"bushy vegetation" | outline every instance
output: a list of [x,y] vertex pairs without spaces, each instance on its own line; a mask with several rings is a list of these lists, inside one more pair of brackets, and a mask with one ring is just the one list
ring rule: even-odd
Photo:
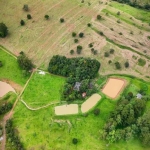
[[[65,56],[61,56],[57,55],[56,56],[52,56],[54,57],[50,60],[48,71],[51,73],[64,76],[68,78],[64,86],[63,92],[62,99],[68,101],[72,101],[78,99],[83,99],[82,94],[83,93],[85,92],[87,96],[89,96],[97,91],[91,79],[92,79],[97,76],[96,75],[100,67],[100,63],[97,60],[93,59],[80,57],[78,58],[66,58]],[[80,85],[79,86],[76,90],[75,87],[76,82],[79,82]]]
[[22,52],[22,54],[21,52],[17,59],[19,66],[24,70],[28,72],[28,71],[32,70],[34,66],[31,60]]
[[8,28],[7,27],[4,23],[0,23],[0,37],[3,38],[7,36],[8,32]]
[[110,143],[115,142],[121,140],[125,140],[127,141],[135,137],[139,138],[143,143],[145,145],[149,145],[150,135],[150,118],[150,112],[146,113],[148,114],[143,115],[146,105],[147,98],[138,99],[138,98],[133,97],[133,95],[129,94],[128,95],[126,98],[124,97],[121,98],[118,102],[115,109],[110,115],[110,116],[104,127],[104,129],[103,138],[110,142]]
[[32,19],[31,15],[29,14],[27,14],[27,19]]
[[5,125],[6,130],[6,134],[8,143],[11,145],[11,149],[22,150],[24,150],[23,144],[21,143],[19,138],[13,126],[13,124],[12,120],[8,120],[6,123],[6,127]]
[[146,60],[145,60],[141,58],[139,58],[138,61],[138,65],[140,66],[144,66],[146,64]]
[[[134,1],[136,0],[112,0],[114,1],[118,1],[116,2],[122,3],[129,4],[129,5],[134,7],[139,8],[150,10],[150,3],[146,2],[147,1],[140,3],[142,2],[138,0]],[[143,0],[143,1],[144,1],[145,0]]]
[[67,77],[74,77],[78,79],[79,81],[85,79],[90,79],[94,78],[97,74],[98,71],[100,67],[100,63],[96,60],[95,59],[79,57],[80,58],[67,58],[64,56],[54,55],[50,61],[48,71],[51,73],[64,76]]

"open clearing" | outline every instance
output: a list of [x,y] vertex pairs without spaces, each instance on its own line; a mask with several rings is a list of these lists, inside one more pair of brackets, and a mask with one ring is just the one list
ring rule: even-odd
[[42,107],[49,104],[49,103],[54,102],[59,102],[61,99],[61,94],[63,87],[63,86],[65,82],[65,78],[49,74],[49,73],[44,74],[46,75],[41,75],[37,72],[35,72],[29,83],[22,96],[22,98],[28,106],[34,109],[35,108]]
[[65,104],[67,105],[56,106],[55,109],[55,114],[58,115],[65,115],[78,114],[78,104],[68,104],[70,105]]
[[114,99],[115,98],[119,95],[121,91],[124,87],[126,84],[125,80],[117,78],[109,78],[107,82],[102,90],[103,93],[110,97]]
[[14,92],[16,91],[8,84],[4,82],[0,81],[0,97],[2,97],[6,94],[11,91]]
[[94,94],[89,98],[81,105],[81,109],[82,113],[86,113],[87,112],[91,109],[100,101],[101,97],[99,94]]

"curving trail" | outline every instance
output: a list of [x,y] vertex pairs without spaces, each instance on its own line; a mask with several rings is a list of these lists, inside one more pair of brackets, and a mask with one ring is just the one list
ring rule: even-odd
[[39,110],[43,108],[45,108],[51,105],[58,104],[60,102],[51,103],[44,106],[43,106],[36,108],[32,108],[27,105],[26,102],[21,99],[21,101],[26,107],[27,108],[30,110],[34,111]]

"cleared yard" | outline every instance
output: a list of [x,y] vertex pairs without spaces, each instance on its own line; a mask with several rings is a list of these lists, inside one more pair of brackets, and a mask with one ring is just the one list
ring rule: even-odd
[[8,84],[4,82],[0,81],[0,97],[2,97],[6,94],[11,91],[14,92],[16,91]]
[[77,114],[78,112],[78,104],[69,104],[71,105],[66,105],[56,106],[55,109],[55,114],[58,115],[64,115]]
[[107,82],[102,91],[103,93],[112,98],[116,98],[119,94],[126,84],[125,80],[116,78],[109,78]]
[[98,103],[99,100],[100,102],[101,96],[98,94],[93,94],[90,98],[85,101],[81,106],[81,109],[82,113],[83,113],[87,112],[92,108]]

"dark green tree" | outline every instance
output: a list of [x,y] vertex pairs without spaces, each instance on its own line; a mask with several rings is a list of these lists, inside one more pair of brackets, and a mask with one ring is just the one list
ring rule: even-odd
[[21,26],[24,26],[25,25],[25,21],[23,20],[21,20],[20,23]]
[[84,33],[82,32],[81,33],[80,31],[79,36],[81,39],[84,35]]
[[60,22],[63,23],[65,21],[64,18],[60,18]]
[[47,21],[49,19],[49,15],[45,15],[44,17]]
[[72,143],[76,145],[78,143],[78,139],[77,138],[73,138],[72,141]]
[[0,23],[0,37],[3,38],[7,36],[8,32],[8,28],[7,27],[4,23]]
[[27,19],[32,19],[31,15],[29,14],[27,14]]

